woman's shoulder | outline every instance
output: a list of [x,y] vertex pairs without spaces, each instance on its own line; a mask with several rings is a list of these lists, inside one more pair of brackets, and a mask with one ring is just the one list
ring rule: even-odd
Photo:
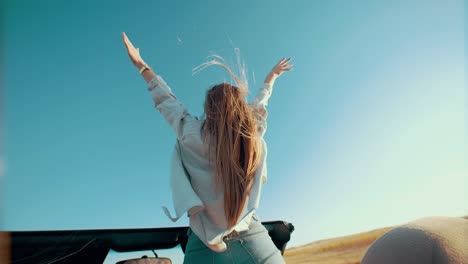
[[192,116],[187,116],[184,121],[184,127],[183,140],[181,141],[191,141],[195,140],[196,141],[200,141],[202,134],[203,124],[204,126],[205,121],[202,117]]

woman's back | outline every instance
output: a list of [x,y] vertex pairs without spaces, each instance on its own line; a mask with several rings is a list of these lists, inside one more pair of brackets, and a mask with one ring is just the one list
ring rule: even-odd
[[[242,209],[241,217],[233,227],[229,228],[225,215],[224,194],[222,185],[216,184],[215,171],[215,164],[213,159],[216,155],[216,150],[205,128],[205,120],[196,118],[189,115],[184,118],[184,131],[174,150],[172,166],[171,171],[175,172],[184,171],[183,175],[181,174],[173,174],[171,178],[173,182],[173,197],[176,201],[187,199],[187,193],[179,192],[180,188],[178,184],[186,177],[190,183],[190,185],[194,192],[201,201],[204,208],[196,213],[190,215],[191,221],[190,225],[193,232],[199,236],[204,243],[212,242],[208,246],[214,250],[219,251],[224,250],[223,246],[219,247],[223,236],[230,233],[234,230],[238,232],[247,230],[253,214],[259,203],[262,185],[266,180],[266,161],[267,147],[262,135],[258,139],[260,146],[260,154],[259,163],[256,170],[252,186],[248,194],[245,205]],[[183,168],[176,168],[180,166]]]
[[179,148],[182,164],[187,172],[191,185],[195,192],[202,201],[206,209],[204,210],[209,216],[211,223],[225,229],[227,227],[227,223],[224,217],[224,209],[223,205],[224,199],[224,194],[220,186],[215,184],[215,163],[209,158],[215,156],[215,148],[207,142],[204,127],[205,120],[201,120],[190,117],[187,121],[188,131],[187,135],[179,142]]

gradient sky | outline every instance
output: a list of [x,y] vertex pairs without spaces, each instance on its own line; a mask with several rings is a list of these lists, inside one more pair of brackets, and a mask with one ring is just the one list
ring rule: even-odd
[[192,77],[192,69],[213,53],[220,55],[235,69],[235,48],[239,48],[242,58],[247,65],[251,92],[255,93],[272,66],[283,57],[292,57],[294,69],[277,80],[269,106],[269,123],[265,138],[268,144],[268,181],[264,188],[258,214],[262,221],[283,220],[293,223],[296,229],[288,246],[295,246],[318,240],[401,223],[425,216],[459,216],[468,214],[468,159],[466,33],[467,23],[463,1],[271,1],[61,1],[57,0],[35,1],[10,0],[5,3],[4,88],[2,102],[4,136],[3,159],[3,216],[0,226],[2,230],[26,230],[165,227],[188,225],[187,217],[173,224],[159,208],[164,205],[172,206],[169,184],[169,162],[175,136],[153,105],[143,80],[130,62],[121,39],[124,30],[150,66],[163,76],[180,100],[193,115],[201,115],[205,91],[210,85],[231,79],[221,68],[211,67]]

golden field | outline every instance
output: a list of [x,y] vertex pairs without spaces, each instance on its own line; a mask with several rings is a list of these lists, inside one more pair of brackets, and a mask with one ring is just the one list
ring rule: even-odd
[[286,263],[291,264],[305,263],[328,264],[358,264],[371,244],[379,237],[391,229],[393,227],[388,227],[348,236],[323,240],[297,247],[290,248],[285,251],[284,256]]
[[[341,237],[323,240],[318,241],[301,246],[289,248],[285,251],[284,256],[286,263],[291,264],[305,263],[324,264],[359,264],[370,246],[375,240],[391,229],[398,226],[387,227],[348,236]],[[468,220],[468,215],[461,217]],[[435,227],[441,227],[440,223],[435,225]],[[419,222],[420,226],[423,222]]]

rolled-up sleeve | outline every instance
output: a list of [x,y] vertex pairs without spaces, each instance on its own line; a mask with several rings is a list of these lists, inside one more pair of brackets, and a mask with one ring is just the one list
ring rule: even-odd
[[262,136],[265,132],[267,127],[267,123],[266,121],[268,114],[268,112],[266,106],[268,105],[268,101],[272,93],[273,85],[267,84],[265,82],[259,90],[256,96],[250,105],[251,106],[258,123],[258,131]]
[[164,118],[174,130],[178,139],[182,138],[184,134],[184,124],[190,116],[187,110],[177,99],[170,88],[160,75],[155,76],[148,84],[148,88],[150,91],[153,100],[155,104],[155,108],[158,109]]

